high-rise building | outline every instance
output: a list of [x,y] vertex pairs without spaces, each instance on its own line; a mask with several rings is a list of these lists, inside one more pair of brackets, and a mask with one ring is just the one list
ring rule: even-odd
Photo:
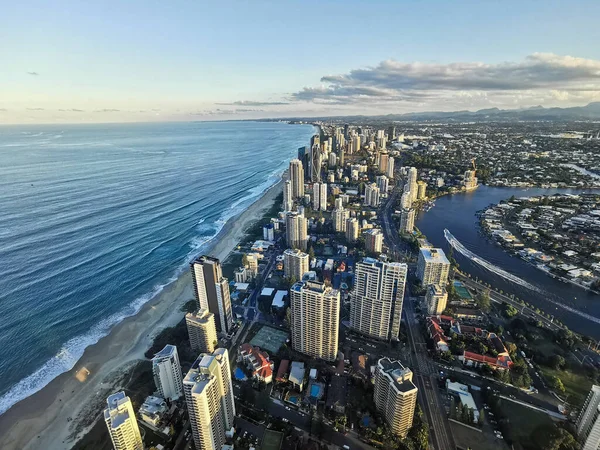
[[445,287],[439,285],[429,284],[426,289],[426,303],[429,316],[430,315],[441,315],[446,308],[448,295]]
[[283,208],[284,212],[292,211],[293,207],[293,202],[292,183],[290,180],[286,180],[283,184]]
[[417,200],[421,200],[425,198],[426,196],[426,191],[427,185],[424,181],[420,180],[417,183]]
[[302,276],[309,271],[309,255],[297,249],[286,249],[284,252],[284,274],[286,278],[298,281],[302,280]]
[[378,207],[380,199],[380,190],[374,182],[370,184],[366,185],[365,190],[365,202],[364,200],[365,205],[373,207]]
[[235,415],[235,408],[229,363],[228,350],[220,347],[211,354],[201,354],[193,364],[183,380],[184,390],[195,447],[199,450],[220,449],[225,442],[225,432],[232,428]]
[[401,197],[401,207],[404,209],[410,209],[412,205],[412,197],[410,192],[408,191],[404,191]]
[[359,236],[360,228],[358,220],[355,218],[350,218],[346,220],[346,239],[350,242],[356,242]]
[[381,176],[377,176],[376,180],[377,186],[381,194],[382,193],[387,193],[389,185],[389,181],[387,177],[388,176],[382,175]]
[[446,286],[450,267],[450,263],[446,257],[442,249],[438,248],[421,248],[418,259],[416,275],[419,280],[421,280],[423,286],[431,284]]
[[594,384],[579,414],[576,424],[576,429],[579,439],[583,445],[581,450],[596,450],[600,449],[600,386]]
[[307,233],[307,220],[303,215],[297,212],[288,212],[286,215],[286,238],[288,247],[295,248],[305,251],[307,250],[307,244],[308,240]]
[[[336,201],[336,206],[332,212],[333,225],[336,232],[345,232],[346,230],[347,221],[349,217],[349,211],[344,208],[341,204],[341,199],[337,198]],[[338,207],[338,199],[340,204]]]
[[115,450],[143,450],[144,448],[132,403],[129,397],[123,392],[118,392],[108,397],[107,402],[107,407],[104,411],[104,418]]
[[350,154],[358,153],[360,151],[361,147],[361,139],[359,135],[355,135],[352,139],[352,149],[350,152]]
[[474,170],[467,170],[464,174],[464,183],[463,181],[464,186],[467,191],[472,190],[478,187],[478,180],[476,176],[476,171]]
[[388,159],[388,165],[387,169],[386,174],[389,179],[394,179],[394,168],[395,160],[394,158],[390,156]]
[[402,233],[412,233],[414,229],[415,210],[411,208],[403,208],[401,211],[400,220],[400,224],[399,231]]
[[292,195],[293,199],[302,199],[304,196],[304,169],[302,163],[299,159],[293,159],[290,161],[289,172],[289,178],[291,182]]
[[394,140],[396,136],[396,130],[395,126],[390,126],[388,130],[388,139],[390,140]]
[[327,209],[327,183],[317,182],[313,184],[313,208],[316,212],[317,210],[326,211]]
[[205,309],[200,309],[194,313],[187,313],[185,317],[190,342],[190,346],[193,350],[202,352],[211,353],[214,351],[217,343],[217,337],[214,314]]
[[387,151],[383,150],[382,150],[379,155],[379,162],[378,167],[380,172],[384,174],[386,174],[388,170],[389,158]]
[[365,258],[356,264],[354,288],[351,294],[350,326],[358,332],[377,339],[392,340],[398,339],[399,334],[407,270],[407,264],[394,262],[389,263],[370,258]]
[[323,283],[310,281],[295,283],[290,289],[292,343],[295,350],[310,356],[328,361],[333,361],[337,358],[340,303],[340,292]]
[[195,293],[198,304],[198,309],[205,309],[214,314],[217,331],[226,334],[230,333],[233,322],[229,287],[227,278],[223,277],[220,261],[216,258],[204,255],[195,259],[191,264],[191,268]]
[[321,150],[319,144],[314,144],[311,149],[310,160],[310,179],[313,183],[320,181],[321,177],[321,161],[322,163]]
[[376,368],[375,376],[374,401],[377,408],[382,414],[391,430],[395,434],[402,437],[406,436],[408,431],[412,426],[417,397],[418,390],[412,380],[412,371],[404,366],[398,361],[394,361],[387,358],[383,358],[378,361]]
[[177,350],[176,346],[167,344],[160,352],[156,354],[152,360],[153,375],[156,387],[160,397],[171,401],[179,399],[183,395],[182,372]]
[[335,168],[335,167],[337,163],[337,155],[333,152],[331,152],[328,157],[328,164],[329,168]]
[[[409,190],[411,194],[412,200],[413,201],[417,200],[418,189],[417,186],[417,179],[418,173],[416,168],[414,167],[410,167],[408,171],[407,178],[407,182],[409,186]],[[405,191],[406,193],[406,188]]]
[[383,239],[383,235],[380,229],[370,229],[365,232],[365,246],[367,251],[373,253],[381,253],[382,249]]

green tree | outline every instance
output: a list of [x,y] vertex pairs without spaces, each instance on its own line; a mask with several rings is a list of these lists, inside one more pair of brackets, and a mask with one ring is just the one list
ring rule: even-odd
[[549,362],[550,362],[550,367],[556,370],[564,368],[564,367],[566,363],[565,358],[560,355],[554,354],[556,355],[552,355]]
[[489,290],[484,290],[486,291],[479,292],[476,297],[476,301],[480,309],[481,309],[486,312],[489,312],[491,305],[490,297],[490,293]]
[[557,376],[553,376],[551,379],[550,383],[551,387],[560,393],[563,394],[565,393],[565,388],[563,383],[561,379]]

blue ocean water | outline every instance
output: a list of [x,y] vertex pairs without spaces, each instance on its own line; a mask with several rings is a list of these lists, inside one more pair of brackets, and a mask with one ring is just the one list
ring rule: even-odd
[[187,263],[223,226],[228,219],[246,208],[277,180],[300,146],[307,145],[313,132],[313,126],[255,122],[23,126],[0,127],[0,349],[0,414],[15,403],[31,394],[74,365],[86,348],[108,333],[111,327],[133,314],[185,268]]

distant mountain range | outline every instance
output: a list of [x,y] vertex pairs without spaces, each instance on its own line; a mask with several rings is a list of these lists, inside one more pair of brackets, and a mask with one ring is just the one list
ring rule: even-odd
[[[561,121],[584,120],[600,120],[600,102],[593,102],[585,106],[562,108],[556,107],[546,108],[542,106],[536,106],[520,109],[504,109],[494,108],[482,109],[474,112],[466,110],[447,112],[425,112],[398,114],[391,114],[375,116],[328,116],[327,119],[359,120],[365,118],[369,120],[398,121],[436,121],[440,120],[461,122],[468,121],[479,121],[483,122],[494,121],[517,121],[521,120],[532,121],[538,120]],[[320,119],[316,117],[311,120]],[[297,120],[307,120],[306,118]]]

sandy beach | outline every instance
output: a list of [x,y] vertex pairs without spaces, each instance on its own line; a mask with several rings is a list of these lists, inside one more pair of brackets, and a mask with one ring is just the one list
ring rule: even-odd
[[[186,270],[177,280],[167,286],[155,297],[143,306],[138,314],[126,319],[113,328],[107,336],[86,349],[82,357],[72,369],[56,378],[40,391],[16,404],[0,417],[0,434],[3,449],[69,449],[85,431],[73,436],[78,424],[78,419],[90,414],[97,414],[107,395],[120,387],[121,375],[136,362],[144,358],[144,353],[150,346],[155,335],[163,329],[177,324],[185,314],[179,308],[187,301],[194,298],[190,273]],[[245,211],[229,220],[221,231],[209,244],[207,253],[224,260],[243,238],[246,228],[258,219],[270,208],[281,189],[281,182],[277,182]]]

